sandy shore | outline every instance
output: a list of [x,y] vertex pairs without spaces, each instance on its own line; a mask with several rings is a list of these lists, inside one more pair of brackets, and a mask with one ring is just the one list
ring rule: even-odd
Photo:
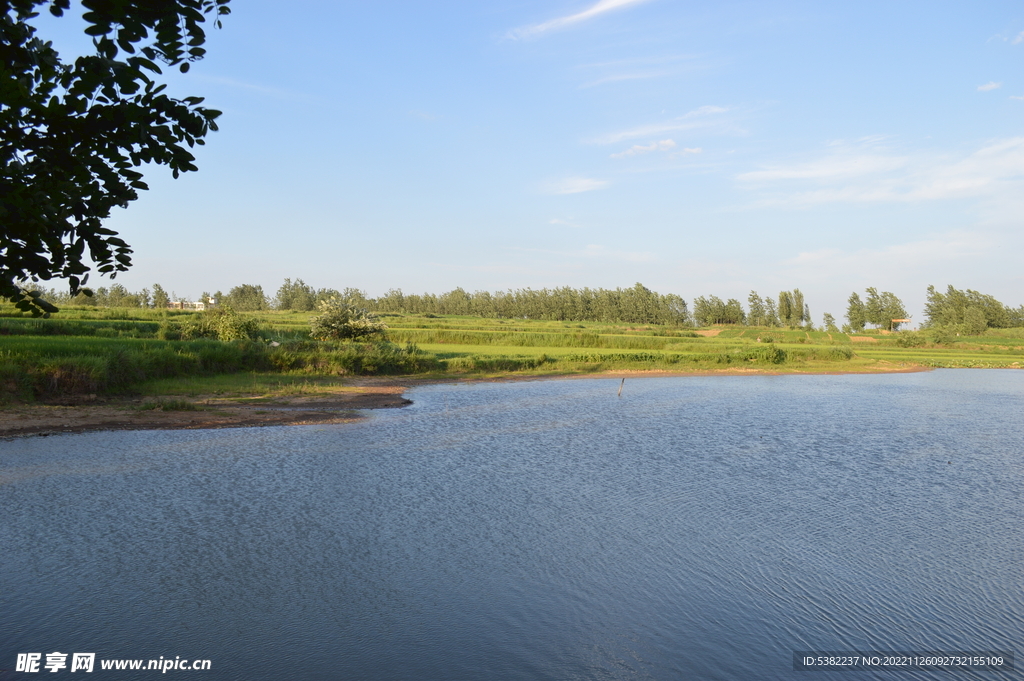
[[[425,380],[421,379],[363,378],[323,390],[313,395],[236,397],[211,396],[152,398],[98,398],[91,396],[58,404],[11,405],[0,409],[0,438],[109,430],[200,429],[333,423],[343,423],[360,418],[360,410],[398,408],[413,403],[402,395],[411,387],[431,383],[454,382],[545,380],[549,379],[630,378],[680,376],[734,376],[824,373],[815,372],[775,371],[745,367],[731,367],[712,371],[686,372],[627,370],[572,375],[495,377],[491,378]],[[870,372],[823,372],[828,373],[899,373],[928,370],[921,366],[875,365]],[[172,401],[190,403],[196,410],[143,408],[149,404]]]

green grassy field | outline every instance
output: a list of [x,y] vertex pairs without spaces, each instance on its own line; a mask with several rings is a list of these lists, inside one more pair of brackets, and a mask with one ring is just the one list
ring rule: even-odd
[[588,322],[578,323],[451,316],[381,315],[389,328],[386,343],[331,343],[311,341],[308,335],[310,313],[275,311],[252,313],[262,325],[259,341],[173,340],[167,331],[198,313],[139,309],[66,308],[49,320],[22,317],[9,306],[0,310],[0,401],[29,401],[82,393],[172,395],[314,392],[338,384],[338,378],[362,375],[402,375],[426,378],[577,374],[609,371],[734,372],[864,372],[925,367],[1021,367],[1024,363],[1024,329],[998,329],[976,337],[942,337],[939,344],[925,334],[914,336],[868,332],[856,335],[773,328],[731,327],[704,329]]

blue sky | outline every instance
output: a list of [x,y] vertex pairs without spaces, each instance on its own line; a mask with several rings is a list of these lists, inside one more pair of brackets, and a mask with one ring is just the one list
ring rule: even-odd
[[[135,248],[135,268],[117,279],[133,291],[156,282],[184,297],[252,282],[272,295],[285,277],[299,277],[315,287],[357,287],[377,296],[394,287],[412,293],[556,286],[627,287],[638,281],[659,292],[740,298],[800,287],[818,324],[824,311],[842,318],[849,292],[871,286],[897,293],[918,321],[927,285],[977,289],[1015,306],[1024,303],[1024,11],[1021,2],[684,2],[672,0],[494,0],[487,2],[289,2],[236,0],[222,30],[211,31],[207,58],[169,86],[177,96],[200,95],[225,114],[197,158],[200,171],[173,181],[163,168],[147,171],[151,191],[108,222]],[[44,31],[72,50],[78,25],[68,19],[45,22]]]

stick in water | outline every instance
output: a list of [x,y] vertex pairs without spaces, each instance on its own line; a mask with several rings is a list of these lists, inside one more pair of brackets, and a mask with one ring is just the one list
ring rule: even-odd
[[618,390],[618,397],[621,398],[622,388],[623,387],[625,378],[623,377]]

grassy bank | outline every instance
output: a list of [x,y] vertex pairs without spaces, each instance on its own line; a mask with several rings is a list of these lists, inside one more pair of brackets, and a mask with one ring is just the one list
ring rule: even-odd
[[254,313],[261,332],[250,340],[172,340],[196,313],[132,309],[66,308],[52,319],[31,319],[0,308],[0,400],[25,402],[77,395],[160,394],[232,392],[249,393],[315,389],[346,376],[397,375],[427,377],[583,374],[607,371],[670,371],[683,373],[713,371],[832,372],[887,370],[918,367],[1021,367],[1024,363],[1024,329],[1002,330],[975,337],[868,333],[856,335],[772,328],[730,327],[707,329],[601,323],[579,323],[386,314],[389,341],[369,343],[318,342],[308,339],[308,313],[280,312]]

